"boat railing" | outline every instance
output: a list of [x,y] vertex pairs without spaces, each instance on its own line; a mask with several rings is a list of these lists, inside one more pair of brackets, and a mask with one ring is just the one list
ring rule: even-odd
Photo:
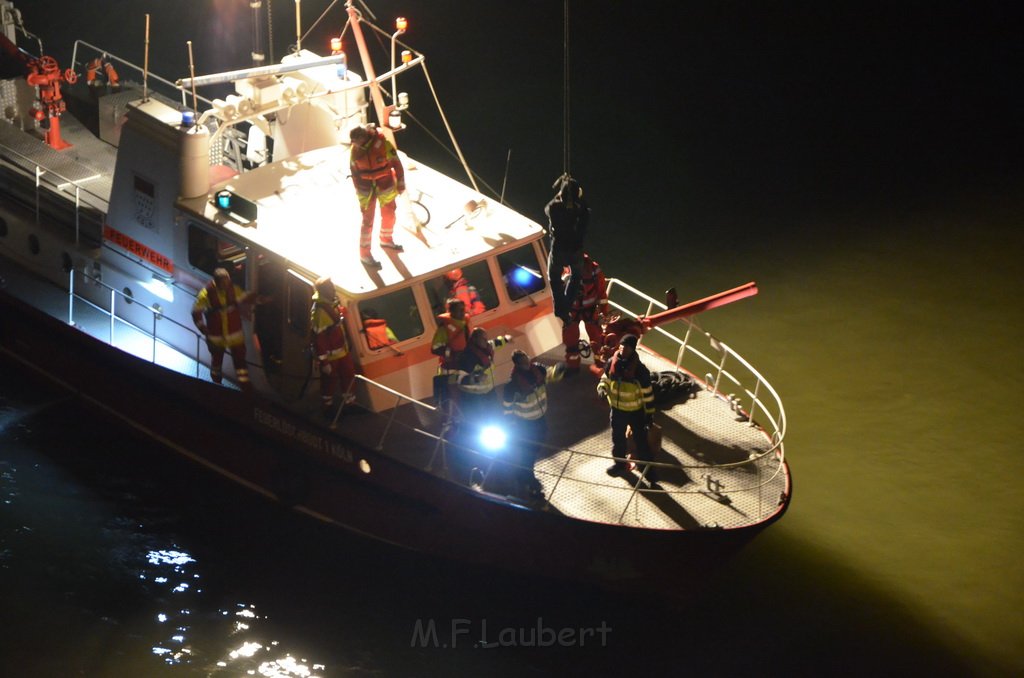
[[[79,244],[81,240],[81,216],[83,196],[88,196],[95,202],[94,206],[105,214],[109,204],[107,197],[89,190],[85,184],[92,179],[74,180],[40,164],[35,160],[19,152],[8,145],[0,143],[4,151],[2,163],[15,171],[26,176],[34,177],[34,214],[36,226],[41,223],[41,198],[44,187],[43,177],[47,175],[51,179],[49,183],[59,192],[73,194],[74,198],[74,223],[75,243]],[[12,162],[7,158],[18,158],[24,163]]]
[[[164,314],[158,303],[148,307],[133,299],[131,295],[108,285],[86,271],[81,271],[84,284],[95,286],[106,295],[108,302],[104,307],[76,290],[76,269],[72,268],[68,273],[68,324],[87,331],[94,336],[105,331],[107,343],[140,357],[192,376],[200,377],[202,337],[195,329],[182,324]],[[76,302],[97,311],[106,318],[105,328],[101,329],[99,324],[83,321],[76,312]],[[168,349],[173,356],[182,356],[183,360],[164,359],[158,354],[161,346]],[[169,337],[160,329],[168,326],[175,336]],[[117,327],[125,327],[129,332],[119,335]],[[142,315],[142,321],[128,317]],[[184,344],[191,344],[185,351]],[[147,321],[148,327],[141,326]]]
[[[782,457],[786,423],[785,409],[777,391],[749,362],[725,343],[700,327],[692,316],[674,320],[663,326],[656,326],[651,330],[660,341],[668,345],[670,350],[663,353],[673,360],[676,371],[684,371],[701,380],[707,390],[727,401],[738,416],[744,416],[750,425],[762,428],[772,441],[771,447],[760,455],[777,454]],[[618,279],[609,279],[607,288],[610,306],[622,314],[635,317],[645,317],[667,309],[667,305]],[[676,323],[681,323],[685,331],[680,334],[669,330]],[[640,344],[651,343],[646,335],[640,338]]]
[[[79,47],[88,50],[97,55],[121,65],[131,70],[148,85],[154,81],[158,84],[166,87],[168,96],[180,97],[182,106],[189,109],[186,98],[187,92],[183,89],[179,88],[174,82],[153,74],[140,66],[99,47],[82,40],[76,40],[73,46],[71,68],[75,69],[79,64],[84,65],[86,61],[85,57],[79,63]],[[212,107],[212,101],[207,98],[197,95],[196,99]],[[171,96],[169,92],[175,92]]]
[[[726,503],[743,496],[744,506],[755,507],[743,524],[759,522],[778,510],[779,497],[767,489],[785,469],[779,434],[773,432],[769,449],[737,462],[712,464],[703,461],[651,462],[638,461],[634,484],[627,486],[605,475],[604,469],[612,460],[609,456],[578,449],[554,446],[540,441],[509,440],[504,450],[488,450],[467,435],[443,408],[429,404],[358,374],[348,392],[355,393],[356,383],[395,398],[395,407],[374,415],[384,426],[358,425],[359,431],[347,429],[341,415],[347,404],[345,398],[336,411],[330,427],[341,427],[346,434],[359,438],[381,453],[410,464],[410,460],[395,449],[430,449],[429,458],[423,456],[418,463],[424,470],[504,500],[551,507],[578,518],[626,524],[631,507],[639,512],[638,499],[641,491],[648,496],[662,495],[681,504],[699,494]],[[544,498],[525,499],[506,492],[509,479],[520,476],[519,471],[527,471],[542,480],[545,490]],[[604,496],[606,510],[600,517],[586,511],[573,513],[581,493]],[[515,460],[519,455],[508,455],[509,448],[518,444],[528,444],[541,451],[538,463],[528,468]],[[647,478],[648,474],[661,476],[681,472],[700,481],[681,485],[652,485]],[[399,415],[402,403],[412,406],[418,425]],[[401,437],[410,433],[428,445],[404,445]],[[461,477],[450,472],[453,455],[458,455],[463,472]],[[724,484],[713,475],[732,472],[727,492],[723,492]],[[579,471],[586,467],[598,469],[597,473]]]
[[[706,386],[754,424],[754,412],[767,420],[771,447],[742,461],[714,464],[703,462],[638,462],[637,481],[629,486],[603,476],[603,470],[595,476],[575,471],[592,460],[602,470],[611,460],[609,456],[578,449],[552,446],[539,441],[521,441],[542,449],[542,461],[529,470],[544,481],[545,497],[523,502],[534,505],[540,503],[581,519],[626,523],[631,507],[639,513],[639,492],[661,494],[682,503],[690,495],[700,494],[728,502],[721,485],[709,472],[741,468],[755,470],[757,475],[743,474],[730,480],[728,497],[756,496],[756,510],[746,521],[756,523],[778,510],[778,498],[766,489],[785,469],[782,449],[785,415],[775,390],[759,375],[753,387],[743,387],[735,372],[725,369],[725,358],[715,361],[680,339],[677,367],[683,367],[689,354],[700,355],[699,363],[711,370],[704,376]],[[499,452],[489,452],[481,446],[469,445],[448,412],[359,374],[348,389],[353,394],[357,383],[395,399],[395,406],[377,414],[384,426],[363,427],[360,432],[345,432],[361,439],[371,435],[367,445],[389,456],[395,456],[388,442],[405,431],[429,442],[430,455],[423,465],[425,470],[456,481],[449,474],[450,455],[457,454],[472,467],[466,484],[481,492],[493,494],[497,499],[521,501],[503,492],[501,479],[514,478],[523,466]],[[80,321],[76,303],[106,316],[106,340],[111,345],[183,373],[199,377],[202,337],[194,330],[164,315],[158,304],[147,307],[86,271],[80,271],[84,284],[91,285],[108,299],[106,306],[77,291],[75,268],[68,272],[68,322],[95,335],[104,331],[98,323]],[[586,511],[576,514],[570,509],[581,492],[597,492],[614,499],[600,518]],[[655,470],[660,475],[679,470],[705,481],[665,487],[649,484],[646,477]],[[738,384],[752,400],[748,412],[718,391],[722,381]],[[184,368],[170,364],[158,354],[161,346],[184,358]],[[752,367],[724,344],[717,342],[719,351],[756,375]],[[615,280],[616,287],[641,296],[648,313],[659,303]],[[419,425],[411,425],[405,417],[399,417],[400,405],[411,405]],[[344,397],[330,425],[335,428],[349,399]],[[614,300],[613,307],[627,313],[630,307]],[[163,327],[170,327],[178,336],[168,338]],[[193,344],[189,351],[182,351],[184,342]],[[687,327],[692,330],[697,325],[687,319]],[[119,325],[129,331],[118,336]],[[142,320],[129,317],[141,313]],[[766,392],[773,400],[763,399]]]

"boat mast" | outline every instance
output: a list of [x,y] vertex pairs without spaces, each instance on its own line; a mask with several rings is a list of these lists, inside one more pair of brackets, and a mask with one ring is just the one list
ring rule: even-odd
[[349,16],[349,21],[360,54],[365,76],[369,84],[371,97],[379,124],[378,128],[388,139],[397,148],[393,131],[387,126],[384,114],[385,106],[379,83],[377,80],[361,28],[361,18],[359,13],[353,5],[352,0],[347,0],[346,5],[346,10]]
[[262,0],[250,0],[249,4],[251,11],[252,33],[252,42],[251,51],[252,65],[256,67],[265,65],[265,55],[263,47],[263,37],[261,13],[262,5]]

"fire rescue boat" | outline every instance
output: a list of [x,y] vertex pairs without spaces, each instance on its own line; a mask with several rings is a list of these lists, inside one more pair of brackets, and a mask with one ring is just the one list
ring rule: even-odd
[[[438,361],[430,345],[450,290],[449,272],[460,268],[484,306],[471,321],[511,341],[495,350],[495,377],[507,382],[515,348],[552,367],[564,359],[561,320],[553,316],[544,227],[478,191],[472,173],[464,184],[400,152],[407,190],[399,197],[397,238],[405,251],[373,249],[381,267],[363,266],[358,251],[360,211],[349,175],[349,130],[373,121],[389,140],[404,132],[408,100],[397,84],[427,70],[423,55],[404,44],[405,19],[390,30],[372,25],[349,1],[344,35],[361,57],[361,74],[336,42],[325,57],[299,46],[276,65],[166,80],[87,42],[77,41],[70,66],[62,70],[53,58],[15,45],[27,35],[12,4],[4,1],[4,54],[22,73],[0,82],[6,116],[0,123],[0,359],[32,370],[168,448],[295,510],[376,539],[448,558],[538,574],[630,583],[658,573],[663,584],[722,557],[784,514],[792,492],[784,451],[786,415],[778,393],[753,365],[698,323],[696,313],[756,293],[753,282],[690,304],[667,303],[610,276],[604,346],[580,345],[584,369],[548,386],[548,432],[534,470],[544,495],[523,498],[500,480],[518,457],[467,434],[476,430],[434,397]],[[626,333],[638,334],[641,359],[656,376],[660,441],[654,464],[637,466],[627,477],[609,477],[608,404],[596,395],[597,370],[588,369]],[[241,390],[227,359],[224,384],[211,380],[209,349],[190,317],[197,296],[217,268],[226,268],[239,286],[266,299],[243,320],[251,388]],[[316,364],[309,350],[310,303],[316,279],[329,275],[346,310],[344,326],[358,375],[326,418],[322,416]],[[390,40],[391,60],[378,71],[363,36],[368,28]],[[204,98],[205,88],[228,83],[233,92],[223,98]],[[390,344],[368,329],[387,323]]]

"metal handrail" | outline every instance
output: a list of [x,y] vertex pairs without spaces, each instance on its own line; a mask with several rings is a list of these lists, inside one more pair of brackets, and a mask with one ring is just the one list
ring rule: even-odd
[[[23,159],[29,166],[33,167],[33,173],[35,185],[35,216],[36,224],[40,224],[40,205],[39,192],[42,186],[41,178],[45,175],[51,175],[60,179],[63,183],[55,185],[56,190],[62,192],[66,186],[73,186],[75,190],[75,243],[79,243],[79,228],[80,198],[83,191],[105,205],[109,205],[109,199],[85,188],[78,180],[73,180],[41,165],[34,160],[5,144],[0,144],[5,154]],[[26,168],[15,163],[11,163],[4,160],[3,164],[17,171],[25,172]]]
[[[549,504],[557,498],[563,479],[627,494],[618,518],[621,524],[642,488],[645,493],[657,493],[673,496],[700,494],[704,490],[692,484],[679,488],[644,487],[642,481],[651,470],[701,470],[734,468],[755,463],[777,449],[774,471],[765,476],[759,463],[757,479],[749,485],[729,488],[731,494],[759,491],[759,513],[765,513],[760,501],[760,491],[784,470],[782,448],[785,426],[785,415],[775,389],[737,354],[719,342],[724,352],[734,358],[758,378],[753,390],[744,389],[773,425],[770,449],[750,459],[722,464],[694,463],[674,463],[638,461],[641,480],[629,488],[611,481],[599,482],[573,476],[567,472],[573,461],[579,457],[609,460],[609,456],[571,448],[561,448],[537,441],[538,446],[553,452],[568,452],[568,458],[557,473],[534,469],[535,473],[553,479],[545,501]],[[110,294],[109,310],[100,306],[75,291],[75,269],[69,272],[69,295],[68,323],[74,325],[74,299],[79,300],[110,317],[109,343],[113,345],[115,322],[121,322],[153,340],[152,361],[156,361],[156,342],[178,350],[157,335],[157,320],[166,320],[195,337],[196,343],[194,358],[197,378],[199,374],[199,356],[202,337],[193,329],[163,315],[160,309],[143,305],[117,289],[85,273],[84,277]],[[439,435],[396,421],[397,405],[404,402],[431,413],[440,411],[436,407],[361,375],[357,375],[347,391],[351,392],[357,381],[395,397],[397,402],[376,445],[377,450],[386,453],[385,444],[395,425],[403,426],[435,442],[435,451],[426,469],[433,471],[437,451],[446,445],[469,452],[485,460],[487,469],[483,483],[494,467],[524,468],[523,466],[455,441],[446,436],[446,428]],[[141,327],[116,314],[118,296],[151,313],[153,331]],[[757,394],[760,388],[768,389],[780,411],[777,420]],[[344,399],[332,423],[332,429],[345,405]],[[650,309],[657,305],[656,301],[648,299]]]
[[[143,305],[131,298],[123,292],[84,272],[83,277],[98,286],[108,291],[110,295],[110,305],[109,310],[100,306],[91,300],[75,292],[74,278],[76,270],[73,268],[68,272],[69,280],[68,294],[69,298],[68,317],[68,324],[74,326],[74,300],[77,299],[109,317],[109,332],[107,344],[114,346],[114,324],[118,322],[137,331],[150,338],[153,343],[151,362],[156,363],[156,347],[158,343],[174,350],[181,350],[157,336],[157,320],[167,321],[195,337],[196,347],[194,355],[188,357],[196,363],[195,377],[199,376],[201,346],[203,338],[196,330],[164,315],[162,309]],[[116,301],[118,296],[150,313],[152,321],[152,332],[116,315]]]
[[[720,387],[723,377],[743,391],[751,401],[744,413],[752,425],[758,425],[756,415],[764,417],[768,426],[761,426],[767,431],[774,444],[760,456],[778,451],[781,455],[786,429],[786,418],[783,404],[776,390],[749,362],[723,342],[704,330],[691,318],[678,318],[686,325],[687,331],[683,340],[661,326],[653,328],[659,336],[678,346],[675,362],[676,370],[683,369],[687,357],[691,357],[706,368],[694,367],[686,370],[695,375],[701,374],[702,370],[710,367],[714,372],[704,374],[707,385],[712,392],[725,397]],[[637,317],[648,316],[653,309],[665,310],[668,306],[618,279],[609,278],[607,288],[610,306],[624,313]],[[643,301],[644,310],[635,310],[620,302],[610,299],[615,288],[626,290]],[[693,329],[707,338],[710,348],[720,353],[720,359],[716,361],[695,347],[692,341]],[[745,386],[739,377],[724,368],[731,358],[748,372],[754,382],[752,387]],[[767,402],[760,394],[762,388],[766,389],[772,398]]]
[[[777,429],[770,438],[773,444],[769,450],[755,457],[738,462],[712,464],[700,462],[692,463],[673,463],[633,460],[641,466],[640,475],[641,481],[632,487],[624,487],[613,481],[598,482],[571,475],[567,471],[572,465],[572,460],[581,457],[611,461],[610,456],[571,448],[558,447],[539,441],[530,442],[553,453],[568,452],[568,458],[557,473],[534,469],[534,473],[550,478],[553,482],[544,503],[551,503],[557,497],[562,479],[601,488],[604,492],[610,489],[629,494],[624,502],[619,521],[623,521],[628,510],[642,489],[647,494],[656,493],[671,496],[680,496],[704,493],[703,488],[693,485],[670,489],[643,486],[642,481],[654,468],[662,472],[672,470],[695,470],[728,469],[755,464],[758,470],[757,480],[747,485],[730,487],[730,494],[758,491],[774,481],[784,469],[784,458],[781,452],[781,436]],[[522,469],[526,467],[455,441],[446,436],[447,427],[439,434],[408,426],[394,417],[394,413],[397,408],[393,408],[384,432],[375,448],[387,455],[385,443],[394,424],[401,426],[434,442],[435,451],[425,469],[433,471],[436,451],[445,445],[468,452],[482,459],[488,469],[483,473],[485,485],[486,477],[494,466]],[[414,406],[430,412],[439,412],[438,408],[393,389],[362,375],[356,375],[356,379],[371,388],[378,389]],[[780,453],[776,455],[773,472],[764,474],[758,461],[764,458],[774,449],[779,449]],[[759,511],[762,516],[764,512],[759,497]]]
[[[153,74],[152,72],[147,73],[142,67],[99,47],[82,40],[76,40],[73,47],[71,67],[73,69],[78,62],[78,50],[79,46],[91,49],[95,52],[132,69],[137,72],[140,76],[144,76],[148,79],[154,79],[175,92],[180,92],[183,106],[186,105],[186,91],[178,87],[174,82]],[[212,106],[212,101],[202,96],[196,98],[204,103]]]

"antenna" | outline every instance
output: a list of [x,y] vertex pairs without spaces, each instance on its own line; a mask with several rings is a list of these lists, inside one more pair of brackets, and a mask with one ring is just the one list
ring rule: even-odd
[[507,153],[506,163],[501,192],[499,199],[499,204],[505,204],[504,200],[505,192],[509,170],[511,154],[511,147]]
[[300,53],[301,49],[301,0],[295,0],[296,12],[295,11],[296,29],[296,53]]
[[193,114],[198,122],[197,98],[195,80],[195,71],[192,46],[192,42],[190,39],[187,43],[189,55],[189,64],[190,74],[192,81],[193,109]]

